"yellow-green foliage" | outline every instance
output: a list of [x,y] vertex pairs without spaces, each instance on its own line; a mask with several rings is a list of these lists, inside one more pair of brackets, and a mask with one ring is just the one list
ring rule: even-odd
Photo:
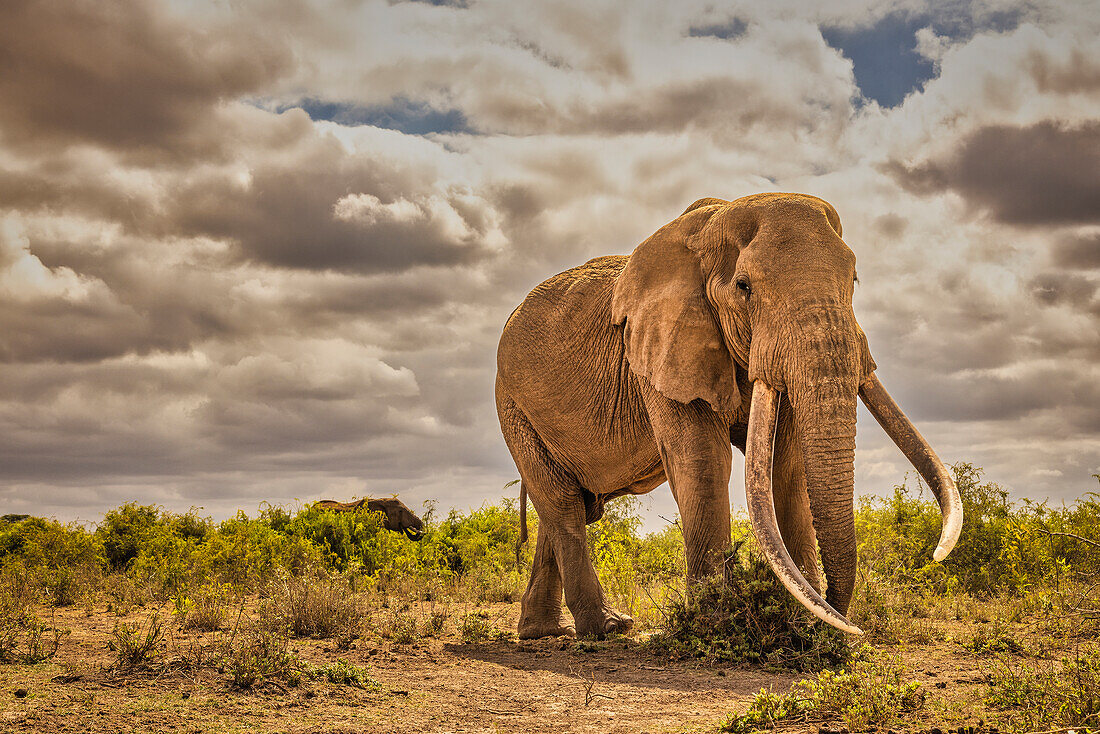
[[872,726],[889,725],[899,720],[900,716],[918,710],[924,705],[925,695],[919,683],[905,680],[903,672],[897,662],[876,660],[872,650],[865,647],[850,665],[837,671],[822,671],[815,679],[797,681],[787,694],[779,695],[762,690],[756,695],[748,710],[729,719],[722,727],[723,731],[744,734],[772,728],[784,721],[796,720],[802,722],[840,720],[852,731],[863,731]]
[[320,548],[303,537],[274,530],[271,526],[259,519],[249,519],[245,513],[239,512],[236,517],[227,520],[218,525],[216,532],[211,533],[203,544],[198,547],[193,567],[200,578],[207,578],[243,589],[254,590],[271,578],[280,570],[299,573],[313,564],[321,563],[323,556]]
[[1019,504],[1009,501],[1007,492],[994,483],[982,481],[982,470],[965,462],[952,467],[964,506],[964,526],[957,546],[943,563],[933,563],[931,556],[940,536],[941,518],[939,507],[927,491],[899,484],[891,498],[862,497],[856,518],[859,554],[866,567],[866,575],[896,582],[915,592],[926,591],[949,592],[959,589],[975,594],[1020,593],[1037,584],[1051,583],[1070,575],[1072,569],[1100,569],[1100,495],[1091,492],[1070,506],[1055,509],[1026,500]]
[[[421,554],[422,561],[429,564],[440,564],[440,570],[462,578],[475,589],[480,602],[512,601],[517,600],[524,587],[532,550],[532,543],[526,544],[518,565],[515,551],[519,538],[519,518],[515,500],[505,499],[498,505],[486,505],[465,515],[452,510],[438,528],[428,533],[422,541]],[[528,513],[529,534],[533,540],[537,531],[537,519],[533,513]]]
[[1006,722],[1015,731],[1032,731],[1062,726],[1082,727],[1090,731],[1100,728],[1100,648],[1089,646],[1076,651],[1076,655],[1055,661],[1039,662],[1032,664],[1015,661],[1007,657],[997,659],[989,679],[988,704],[1007,712]]
[[677,526],[671,526],[659,532],[642,536],[639,532],[642,521],[640,515],[641,504],[637,497],[627,496],[605,504],[603,519],[589,526],[588,533],[589,550],[601,582],[611,602],[618,608],[636,617],[639,623],[654,621],[646,612],[665,600],[667,588],[670,584],[678,585],[684,570],[682,534]]
[[28,573],[50,602],[57,606],[65,606],[75,602],[82,588],[88,588],[100,578],[105,568],[103,550],[96,537],[77,524],[64,525],[54,520],[33,517],[15,521],[0,521],[0,568],[18,564]]
[[[175,599],[185,606],[202,587],[229,584],[237,593],[258,592],[275,579],[310,571],[333,571],[380,583],[409,583],[429,595],[461,578],[479,601],[515,600],[525,584],[533,543],[524,547],[518,564],[515,557],[519,531],[519,514],[513,499],[464,513],[453,511],[442,521],[435,521],[429,507],[423,540],[416,542],[384,528],[380,512],[338,513],[309,506],[293,512],[266,504],[255,519],[242,512],[218,524],[193,512],[178,514],[153,505],[126,504],[107,513],[96,531],[37,518],[0,520],[0,569],[18,567],[31,576],[37,589],[56,605],[72,603],[78,586],[101,594],[100,578],[125,579],[127,584],[160,600]],[[537,528],[537,516],[529,514],[532,536]]]
[[[381,516],[370,512],[338,513],[313,507],[292,509],[263,505],[257,517],[242,513],[218,523],[194,513],[173,513],[156,506],[128,503],[107,513],[93,533],[78,525],[14,516],[0,519],[0,569],[21,568],[45,600],[57,606],[127,588],[126,600],[117,599],[120,611],[146,599],[187,598],[205,585],[231,585],[235,594],[259,591],[284,572],[292,576],[313,570],[345,574],[355,587],[396,588],[429,599],[455,595],[458,582],[464,595],[477,602],[517,600],[526,582],[537,534],[538,516],[529,511],[530,539],[516,560],[520,513],[513,498],[466,512],[452,511],[440,520],[427,508],[424,537],[418,543],[383,528]],[[1071,505],[1058,508],[1027,502],[1013,504],[997,485],[983,481],[980,469],[961,463],[954,470],[967,513],[962,536],[952,555],[942,564],[930,561],[940,530],[940,510],[928,495],[903,483],[891,497],[862,499],[856,515],[862,582],[854,610],[868,619],[915,618],[927,613],[929,594],[962,591],[975,595],[1018,594],[1029,589],[1086,577],[1100,567],[1100,496],[1091,493]],[[642,627],[660,622],[660,610],[682,586],[683,540],[677,525],[643,536],[637,497],[622,497],[607,503],[603,519],[589,527],[589,548],[598,573],[613,604],[636,617]],[[733,541],[752,540],[743,517],[733,517]]]

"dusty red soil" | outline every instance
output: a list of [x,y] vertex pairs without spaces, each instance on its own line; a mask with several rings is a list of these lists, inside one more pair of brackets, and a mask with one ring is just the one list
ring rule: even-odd
[[[381,686],[362,688],[308,680],[296,687],[270,685],[251,693],[232,688],[227,674],[207,665],[196,673],[179,663],[150,672],[122,675],[110,670],[115,657],[107,644],[118,617],[107,612],[61,611],[54,624],[71,630],[54,660],[39,665],[0,665],[0,731],[9,732],[311,732],[336,734],[346,732],[714,732],[729,714],[743,709],[760,688],[784,693],[797,676],[663,659],[650,652],[635,637],[579,646],[566,638],[532,641],[497,640],[464,644],[451,623],[438,638],[422,638],[413,644],[396,645],[375,634],[362,637],[351,650],[338,651],[330,640],[298,640],[292,644],[302,659],[318,665],[342,658],[366,670]],[[955,644],[893,650],[941,701],[926,708],[912,728],[977,723],[975,704],[982,690],[981,660],[959,653]],[[219,633],[183,633],[168,621],[168,643],[161,660],[180,660]],[[490,620],[501,630],[513,629],[519,605],[495,605]],[[818,731],[819,723],[784,725],[783,731]],[[126,619],[140,621],[150,613],[140,609]],[[24,699],[14,696],[17,689],[27,690]]]

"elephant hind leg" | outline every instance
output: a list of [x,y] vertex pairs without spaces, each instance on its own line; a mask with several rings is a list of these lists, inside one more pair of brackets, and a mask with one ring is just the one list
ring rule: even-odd
[[551,636],[575,635],[575,628],[564,621],[562,613],[562,583],[549,534],[540,527],[537,538],[533,565],[528,586],[522,598],[520,618],[517,631],[520,639],[530,639]]
[[542,514],[543,503],[541,486],[553,475],[546,463],[546,451],[526,418],[512,400],[498,391],[498,411],[504,438],[520,472],[523,485],[539,513],[539,521],[534,558],[528,584],[521,600],[521,613],[517,631],[520,639],[524,639],[575,634],[575,630],[563,618],[562,602],[563,586],[550,535],[550,528]]
[[505,440],[514,459],[530,498],[539,516],[535,558],[528,586],[522,599],[519,632],[520,638],[567,634],[574,631],[562,620],[561,597],[564,590],[566,602],[576,621],[576,632],[583,636],[604,637],[607,633],[624,632],[633,627],[633,619],[609,608],[588,552],[585,529],[586,517],[585,491],[563,467],[555,461],[525,416],[509,397],[498,392],[498,411]]

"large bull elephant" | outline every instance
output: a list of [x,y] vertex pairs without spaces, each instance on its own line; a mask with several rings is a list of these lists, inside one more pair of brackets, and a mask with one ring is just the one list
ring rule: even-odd
[[[702,198],[627,255],[602,257],[555,276],[536,287],[509,318],[499,344],[496,401],[503,435],[521,474],[521,508],[529,495],[540,517],[533,569],[522,602],[519,637],[572,634],[597,637],[631,628],[633,620],[609,607],[586,548],[585,525],[601,518],[604,502],[620,495],[646,493],[668,480],[683,522],[688,582],[717,571],[730,541],[729,484],[733,445],[746,454],[747,509],[759,546],[785,587],[816,616],[845,631],[860,632],[846,618],[856,575],[853,476],[857,394],[929,484],[943,511],[943,530],[934,557],[942,560],[956,543],[963,522],[960,498],[948,471],[878,381],[866,339],[851,309],[856,258],[842,239],[839,216],[829,203],[806,194],[761,194],[730,201]],[[563,622],[561,607],[562,589],[577,629]],[[828,589],[823,600],[818,548]]]
[[351,502],[345,503],[332,500],[320,500],[315,505],[321,509],[342,512],[353,512],[366,511],[383,513],[383,524],[386,529],[397,532],[402,532],[411,540],[420,540],[423,535],[423,522],[402,502],[395,497],[377,499],[371,498],[366,498]]

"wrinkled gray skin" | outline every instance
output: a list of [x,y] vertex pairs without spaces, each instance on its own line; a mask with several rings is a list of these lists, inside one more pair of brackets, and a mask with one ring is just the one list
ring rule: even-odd
[[[857,390],[876,368],[851,308],[856,258],[841,238],[840,219],[831,205],[813,196],[764,193],[734,201],[702,199],[639,246],[631,256],[604,256],[551,278],[534,289],[508,320],[499,344],[496,397],[501,429],[522,477],[521,492],[530,496],[540,520],[532,574],[524,596],[518,632],[521,638],[568,634],[599,637],[631,628],[633,620],[609,607],[586,548],[585,525],[599,519],[608,498],[648,492],[668,480],[682,518],[688,582],[717,571],[730,541],[729,484],[733,445],[744,452],[753,381],[760,380],[782,393],[774,449],[773,493],[782,539],[806,579],[820,593],[822,581],[817,558],[817,544],[828,585],[826,600],[844,615],[851,600],[857,566],[852,494]],[[566,625],[561,611],[562,590],[577,627]]]
[[410,540],[420,540],[423,535],[423,522],[406,506],[399,499],[391,497],[378,499],[367,498],[347,503],[343,503],[332,500],[321,500],[315,504],[322,509],[344,512],[366,511],[383,513],[384,517],[383,523],[385,528],[392,531],[404,533]]

